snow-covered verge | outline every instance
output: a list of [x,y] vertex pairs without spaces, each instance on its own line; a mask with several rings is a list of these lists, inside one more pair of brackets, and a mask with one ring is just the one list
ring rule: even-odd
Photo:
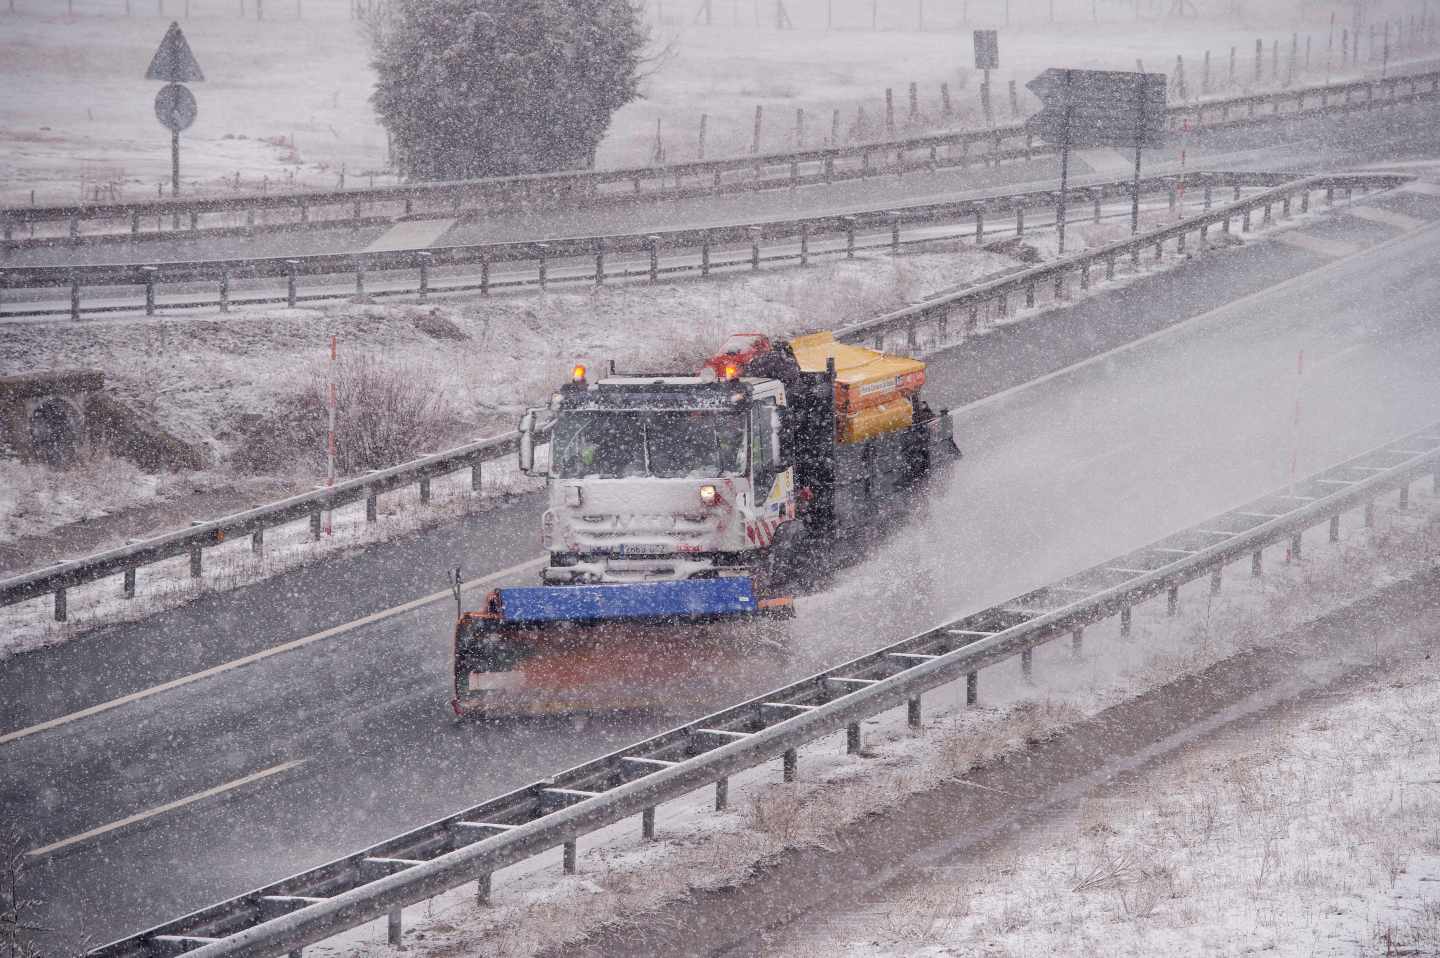
[[[556,380],[577,360],[601,369],[612,358],[623,368],[689,368],[738,328],[781,337],[845,325],[1016,267],[1012,258],[954,242],[929,244],[900,256],[870,255],[808,267],[665,285],[618,286],[529,297],[457,297],[434,306],[347,304],[314,309],[237,311],[225,317],[203,312],[147,320],[109,319],[85,323],[16,325],[0,346],[0,372],[64,365],[101,367],[113,388],[179,437],[208,444],[219,465],[207,473],[147,480],[121,464],[100,483],[96,466],[60,473],[0,461],[0,470],[14,470],[16,510],[0,510],[0,547],[22,536],[65,532],[65,523],[156,505],[153,528],[93,542],[81,554],[213,516],[185,512],[185,491],[243,490],[251,483],[287,484],[294,493],[321,483],[323,444],[278,474],[250,477],[230,462],[252,437],[267,435],[273,411],[324,376],[331,335],[342,353],[378,357],[446,395],[455,414],[454,441],[509,429],[524,406],[546,396]],[[468,473],[435,480],[432,505],[422,508],[410,491],[383,496],[379,522],[365,523],[362,503],[336,511],[333,535],[315,544],[304,521],[267,532],[263,557],[239,541],[206,550],[205,577],[193,580],[184,557],[148,566],[139,574],[137,599],[123,599],[114,580],[70,589],[68,622],[55,623],[48,597],[0,609],[0,656],[66,641],[96,624],[136,618],[329,556],[473,513],[502,496],[539,487],[505,462],[487,466],[480,494],[470,490]],[[1049,283],[1040,285],[1035,308],[982,309],[979,329],[967,334],[962,323],[951,323],[943,342],[934,327],[920,329],[918,347],[928,353],[1060,306]],[[1114,280],[1094,279],[1092,296],[1184,262],[1197,248],[1142,258],[1137,269],[1122,257]],[[1071,250],[1102,245],[1128,236],[1125,224],[1070,224]],[[1056,257],[1054,230],[1031,229],[1024,242],[1044,260]],[[1316,206],[1311,213],[1255,230],[1245,243],[1328,215]],[[1154,226],[1172,215],[1158,210],[1142,214],[1142,225]],[[1239,239],[1212,232],[1212,249],[1241,244]],[[903,338],[891,337],[886,348],[904,351]]]
[[[1310,4],[1302,22],[1276,4],[1249,4],[1237,15],[1188,18],[1181,31],[1151,8],[1138,23],[1129,4],[1059,0],[1052,25],[1041,4],[1015,4],[1008,24],[1000,2],[967,4],[973,20],[962,24],[956,4],[872,4],[867,0],[787,0],[793,30],[777,30],[771,5],[714,2],[713,25],[696,18],[698,3],[660,0],[642,5],[655,27],[654,58],[639,99],[617,112],[597,157],[600,167],[647,165],[655,155],[657,120],[666,161],[697,159],[700,114],[708,114],[706,156],[742,156],[751,146],[754,107],[763,106],[762,151],[796,147],[796,110],[806,111],[806,146],[830,142],[832,110],[841,111],[840,142],[883,137],[884,90],[893,88],[898,133],[979,122],[978,80],[964,34],[972,27],[1005,27],[1002,68],[993,75],[999,117],[1008,119],[1007,85],[1016,82],[1025,114],[1035,106],[1024,84],[1047,67],[1131,69],[1140,57],[1148,70],[1172,71],[1183,54],[1192,97],[1202,89],[1202,53],[1213,52],[1211,92],[1240,92],[1289,82],[1289,37],[1300,31],[1297,83],[1379,69],[1377,59],[1343,71],[1338,54],[1326,57],[1328,9]],[[389,183],[386,136],[367,100],[373,87],[369,50],[347,0],[269,0],[263,22],[254,18],[255,5],[223,0],[20,0],[0,14],[0,67],[8,94],[0,103],[0,203],[41,203],[150,198],[170,179],[168,139],[152,115],[156,84],[142,76],[169,17],[179,17],[207,78],[196,90],[200,115],[182,139],[183,193],[336,187],[344,169],[346,186]],[[1406,0],[1368,3],[1371,19],[1414,14]],[[1253,65],[1254,40],[1264,40],[1266,55],[1258,80]],[[943,116],[940,84],[949,83],[955,116]],[[1239,48],[1235,83],[1229,81],[1228,50]],[[909,114],[909,83],[919,88],[916,116]],[[1281,41],[1278,75],[1271,44]]]
[[[1402,687],[1368,689],[1331,716],[1256,747],[1191,756],[1177,771],[1102,805],[1089,805],[963,888],[940,884],[897,906],[890,926],[869,926],[852,954],[966,954],[992,945],[999,955],[1199,953],[1197,943],[1218,942],[1212,953],[1235,954],[1253,940],[1284,953],[1312,954],[1382,953],[1384,945],[1435,934],[1438,894],[1421,883],[1439,876],[1436,704],[1440,704],[1440,669],[1415,652]],[[773,766],[731,778],[729,811],[712,813],[708,788],[659,808],[656,843],[639,842],[637,822],[621,823],[582,839],[578,875],[561,877],[558,851],[496,874],[491,905],[477,905],[468,886],[404,910],[407,949],[420,956],[522,956],[558,948],[695,892],[740,883],[786,848],[824,845],[837,828],[1057,734],[1077,720],[1276,638],[1440,562],[1440,504],[1427,483],[1413,489],[1410,511],[1381,508],[1374,530],[1349,522],[1338,546],[1308,549],[1302,563],[1271,565],[1259,580],[1232,569],[1221,595],[1212,598],[1203,579],[1181,590],[1181,616],[1171,619],[1158,599],[1135,609],[1133,635],[1123,638],[1114,619],[1087,628],[1083,656],[1073,656],[1063,641],[1036,651],[1033,686],[1008,663],[981,673],[981,709],[963,707],[963,683],[926,695],[926,727],[912,732],[899,709],[866,724],[863,757],[846,756],[843,735],[801,749],[799,781],[782,785]],[[318,954],[386,955],[384,922],[375,922],[313,947]],[[843,954],[846,940],[802,946],[795,955]],[[1373,650],[1357,637],[1361,657]]]

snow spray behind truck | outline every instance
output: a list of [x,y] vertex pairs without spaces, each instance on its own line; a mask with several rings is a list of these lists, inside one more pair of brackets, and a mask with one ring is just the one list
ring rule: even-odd
[[[838,342],[827,332],[776,343],[759,334],[738,334],[695,375],[614,373],[592,381],[586,368],[578,365],[545,410],[528,410],[520,424],[520,466],[525,473],[546,475],[549,501],[540,528],[548,559],[541,586],[490,591],[481,610],[462,614],[454,634],[454,707],[457,713],[560,711],[634,707],[686,699],[685,688],[706,685],[718,664],[750,647],[773,648],[793,607],[784,587],[803,553],[816,554],[815,545],[895,514],[937,461],[958,456],[948,411],[933,412],[921,397],[925,363]],[[536,466],[537,438],[549,432],[548,466]]]

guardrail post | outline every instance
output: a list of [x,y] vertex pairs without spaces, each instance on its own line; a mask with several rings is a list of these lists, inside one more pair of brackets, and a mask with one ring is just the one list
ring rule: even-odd
[[832,182],[834,175],[834,156],[826,156],[823,163],[823,173],[826,184]]
[[654,806],[651,806],[642,810],[642,840],[653,841],[655,838],[655,816],[656,810]]
[[1297,562],[1301,560],[1302,542],[1302,534],[1298,532],[1292,536],[1287,560]]
[[594,249],[595,262],[594,283],[597,287],[605,284],[605,248],[603,238],[596,238]]
[[647,237],[647,243],[649,251],[649,280],[653,283],[658,282],[659,272],[659,247],[660,237],[657,235],[651,235]]
[[1243,214],[1241,232],[1247,232],[1251,231],[1252,225],[1251,218],[1251,211],[1247,209]]
[[482,462],[478,460],[472,464],[471,471],[471,482],[470,484],[472,493],[480,493],[482,490]]
[[1310,208],[1310,190],[1307,188],[1301,192],[1301,213],[1308,213]]
[[1027,648],[1021,651],[1020,662],[1022,681],[1028,684],[1033,682],[1033,649]]
[[747,229],[751,237],[751,260],[752,270],[758,271],[760,267],[760,242],[762,230],[759,226],[750,226]]
[[912,728],[919,728],[922,724],[922,701],[921,696],[917,695],[907,700],[907,724]]
[[431,500],[431,481],[429,477],[419,479],[419,495],[421,504],[429,504]]
[[1263,570],[1263,562],[1262,551],[1258,549],[1252,553],[1251,562],[1251,577],[1261,577]]
[[1241,199],[1242,191],[1242,186],[1236,185],[1233,190],[1233,199],[1236,203]]
[[427,302],[429,289],[429,269],[434,255],[427,251],[418,251],[417,256],[419,273],[418,294],[419,302]]
[[[700,269],[702,277],[708,277],[710,272],[711,233],[707,229],[703,234],[701,249],[701,262]],[[804,246],[802,240],[802,266],[804,263]]]
[[387,940],[390,945],[397,946],[402,943],[403,928],[402,917],[402,908],[397,907],[388,913],[387,928]]
[[1268,202],[1263,205],[1262,225],[1267,226],[1272,224],[1274,217],[1273,218],[1272,204]]
[[490,289],[490,262],[488,257],[482,257],[480,264],[481,268],[481,289],[482,295],[489,295]]
[[1016,232],[1017,238],[1023,238],[1025,225],[1024,220],[1024,206],[1016,208]]
[[549,244],[543,243],[534,244],[537,254],[537,280],[539,288],[543,291],[547,288],[548,270],[548,256]]
[[356,256],[354,259],[355,277],[355,295],[356,299],[363,299],[365,295],[364,281],[365,279],[365,261],[363,256]]
[[491,903],[492,887],[492,876],[489,872],[478,878],[476,884],[476,892],[475,901],[477,905],[488,905]]
[[1073,656],[1079,657],[1083,654],[1084,632],[1084,627],[1079,627],[1072,631],[1071,651]]
[[362,218],[362,206],[361,202],[358,198],[353,205],[353,219],[357,224]]
[[948,342],[948,314],[942,311],[936,319],[936,338],[938,344],[943,345]]
[[251,545],[252,553],[256,555],[263,555],[264,547],[264,529],[260,528],[255,530],[251,537]]
[[1036,283],[1032,281],[1026,284],[1025,293],[1025,300],[1026,308],[1034,308],[1036,304]]
[[193,209],[189,210],[189,231],[198,231],[198,211]]
[[798,750],[794,748],[789,748],[783,753],[782,762],[782,780],[787,783],[795,781],[798,769]]
[[1092,193],[1093,201],[1093,222],[1097,223],[1101,222],[1102,216],[1102,206],[1103,190],[1096,190]]
[[857,722],[848,723],[846,730],[847,738],[847,754],[858,754],[861,750],[862,746],[861,741],[861,725]]
[[1207,212],[1212,208],[1213,196],[1213,189],[1211,185],[1207,183],[1204,188],[1203,193],[1203,210]]
[[1212,572],[1210,579],[1210,592],[1211,596],[1220,594],[1222,584],[1223,570],[1222,566],[1217,566]]
[[898,253],[900,242],[900,238],[901,218],[898,212],[891,211],[889,214],[891,221],[891,245],[892,255]]
[[67,620],[68,614],[68,609],[67,590],[63,587],[56,589],[54,593],[53,608],[53,617],[55,622],[63,622]]
[[1340,530],[1340,516],[1336,515],[1331,517],[1329,524],[1329,540],[1332,544],[1338,542]]
[[1081,286],[1082,290],[1088,290],[1091,284],[1090,273],[1090,264],[1087,260],[1081,267],[1080,273],[1081,279]]
[[973,304],[970,309],[970,313],[967,321],[966,328],[966,333],[973,333],[977,331],[979,327],[980,317],[980,304]]
[[1157,263],[1163,258],[1163,241],[1157,241],[1154,248],[1155,250],[1155,254],[1154,258]]
[[[138,235],[140,228],[140,215],[138,211],[132,210],[130,217],[130,233],[133,235]],[[8,223],[7,226],[7,234],[6,238],[8,239]]]
[[246,211],[246,221],[245,230],[247,235],[253,235],[255,228],[255,211],[252,209]]
[[1199,243],[1203,251],[1203,249],[1208,245],[1208,234],[1209,224],[1202,224],[1199,233]]
[[715,782],[715,798],[714,807],[717,812],[726,810],[728,803],[728,778],[721,778]]
[[365,517],[367,522],[373,522],[377,521],[378,515],[378,494],[372,493],[366,497],[366,515]]
[[1168,208],[1171,213],[1174,213],[1178,204],[1178,192],[1175,184],[1171,183],[1168,189]]
[[303,201],[299,203],[300,221],[303,224],[307,224],[309,220],[308,204]]
[[153,317],[155,310],[155,284],[158,267],[152,266],[141,266],[145,282],[145,315]]
[[1287,195],[1282,199],[1281,219],[1288,219],[1291,215],[1291,197]]
[[123,598],[128,599],[133,599],[136,591],[136,569],[133,567],[126,569],[123,574],[122,591]]
[[1182,232],[1177,237],[1177,254],[1184,254],[1186,250],[1186,234]]
[[200,546],[193,546],[189,553],[189,572],[191,578],[199,578],[202,574],[202,563],[203,551]]
[[1055,276],[1053,293],[1054,297],[1057,301],[1068,299],[1067,279],[1065,273],[1061,272]]
[[978,704],[978,672],[971,671],[967,673],[966,682],[966,706],[974,706]]
[[846,216],[842,218],[845,225],[846,237],[846,257],[853,259],[855,252],[855,230],[856,218],[853,216]]
[[[800,265],[803,267],[808,266],[809,252],[808,248],[809,244],[809,224],[803,221],[800,225],[801,232],[800,235]],[[706,252],[707,267],[708,265],[708,246]]]
[[1325,196],[1325,204],[1329,206],[1333,205],[1335,191],[1333,186],[1326,187]]
[[69,218],[68,230],[69,232],[69,239],[72,244],[79,244],[79,233],[80,221],[78,216],[73,216]]
[[1106,257],[1106,280],[1113,280],[1115,276],[1117,257],[1113,254]]
[[309,522],[311,539],[318,542],[322,537],[322,514],[319,510],[311,513],[309,517]]
[[222,313],[229,313],[230,280],[228,270],[222,270],[219,285],[219,308]]
[[577,851],[577,841],[574,839],[563,843],[562,850],[562,872],[567,875],[576,873]]
[[975,212],[975,242],[977,247],[982,244],[984,236],[984,210],[977,208]]
[[1132,629],[1132,606],[1126,605],[1121,609],[1120,616],[1120,633],[1121,637],[1126,637],[1130,636]]
[[1173,617],[1178,613],[1179,591],[1178,585],[1171,584],[1167,591],[1167,615]]
[[297,299],[297,271],[299,263],[298,260],[291,259],[286,261],[287,269],[287,306],[291,308],[295,307]]
[[1224,219],[1222,225],[1222,232],[1227,235],[1232,232],[1231,217],[1227,215]]

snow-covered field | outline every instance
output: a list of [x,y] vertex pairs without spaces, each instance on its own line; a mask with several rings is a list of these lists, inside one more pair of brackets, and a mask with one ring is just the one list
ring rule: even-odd
[[[1405,670],[1297,728],[1281,728],[1268,740],[1221,738],[1119,794],[1083,804],[1025,840],[1001,844],[1000,861],[964,875],[946,873],[902,899],[863,916],[864,932],[844,923],[801,935],[782,953],[800,958],[823,955],[1242,954],[1252,950],[1291,955],[1436,954],[1440,871],[1440,764],[1440,665],[1429,649],[1362,645],[1356,654],[1403,657]],[[1440,562],[1440,503],[1426,482],[1414,488],[1409,512],[1382,507],[1374,530],[1349,522],[1338,546],[1308,549],[1301,564],[1272,564],[1258,581],[1233,570],[1220,597],[1210,598],[1205,580],[1182,589],[1180,618],[1168,618],[1159,599],[1136,609],[1132,637],[1121,637],[1114,618],[1086,629],[1084,656],[1074,657],[1064,641],[1036,651],[1033,686],[1008,662],[980,675],[982,709],[965,709],[963,683],[926,696],[926,727],[908,730],[901,709],[865,725],[865,757],[846,756],[843,735],[803,748],[798,782],[781,785],[776,767],[731,778],[729,811],[712,813],[708,788],[658,809],[656,843],[640,843],[638,822],[619,823],[582,840],[578,875],[561,877],[558,850],[496,874],[491,905],[479,906],[467,886],[405,910],[406,946],[415,955],[522,956],[552,949],[696,891],[738,883],[788,847],[824,846],[835,829],[1065,730],[1072,722],[1241,652],[1268,646],[1283,634]],[[314,947],[317,954],[385,955],[385,923],[377,921]],[[1386,952],[1386,945],[1417,941],[1420,950]]]
[[[1199,2],[1205,17],[1178,23],[1151,3],[1137,22],[1128,3],[1093,4],[1085,0],[1059,0],[1053,26],[1040,0],[1014,3],[1008,30],[1002,0],[968,2],[971,23],[961,24],[952,4],[929,4],[923,31],[913,3],[877,4],[879,31],[871,31],[869,0],[834,0],[834,29],[826,29],[828,0],[787,0],[795,30],[775,30],[771,3],[713,0],[714,25],[695,21],[700,0],[653,0],[643,4],[654,26],[653,58],[640,100],[617,112],[597,160],[604,167],[650,164],[654,155],[657,122],[668,162],[697,159],[700,114],[708,114],[706,156],[738,155],[750,150],[755,106],[765,107],[761,149],[780,150],[796,145],[796,110],[805,110],[805,144],[830,142],[833,110],[841,111],[840,142],[883,136],[884,91],[894,90],[897,131],[979,122],[978,88],[967,29],[992,26],[1002,30],[1002,68],[993,75],[999,118],[1010,117],[1005,85],[1017,81],[1023,113],[1034,106],[1023,84],[1048,66],[1133,69],[1138,58],[1150,70],[1172,72],[1183,54],[1189,95],[1199,95],[1204,51],[1212,51],[1212,93],[1288,82],[1291,35],[1298,33],[1297,79],[1316,81],[1342,72],[1338,53],[1326,58],[1331,9],[1343,26],[1351,16],[1340,5],[1306,4],[1307,18],[1297,22],[1294,4],[1246,3]],[[194,86],[200,118],[182,137],[183,190],[216,193],[239,189],[334,188],[344,170],[346,186],[389,183],[387,140],[367,101],[373,84],[366,41],[345,0],[268,0],[263,21],[255,20],[255,4],[227,0],[16,0],[13,12],[0,11],[0,63],[7,94],[0,102],[0,203],[41,203],[150,197],[169,179],[169,138],[152,116],[156,83],[142,77],[169,18],[179,18],[207,78]],[[1392,0],[1367,4],[1371,18],[1414,15],[1413,4]],[[1255,40],[1265,41],[1264,75],[1256,82],[1253,65]],[[956,116],[943,117],[940,84],[948,83]],[[1229,49],[1238,47],[1237,83],[1228,83]],[[910,118],[908,86],[918,84],[917,116]],[[1272,43],[1281,41],[1279,79],[1273,77]]]

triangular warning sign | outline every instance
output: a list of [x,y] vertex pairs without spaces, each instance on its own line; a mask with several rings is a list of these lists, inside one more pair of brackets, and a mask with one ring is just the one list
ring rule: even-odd
[[204,76],[177,22],[172,22],[153,58],[144,78],[175,83],[203,81]]

